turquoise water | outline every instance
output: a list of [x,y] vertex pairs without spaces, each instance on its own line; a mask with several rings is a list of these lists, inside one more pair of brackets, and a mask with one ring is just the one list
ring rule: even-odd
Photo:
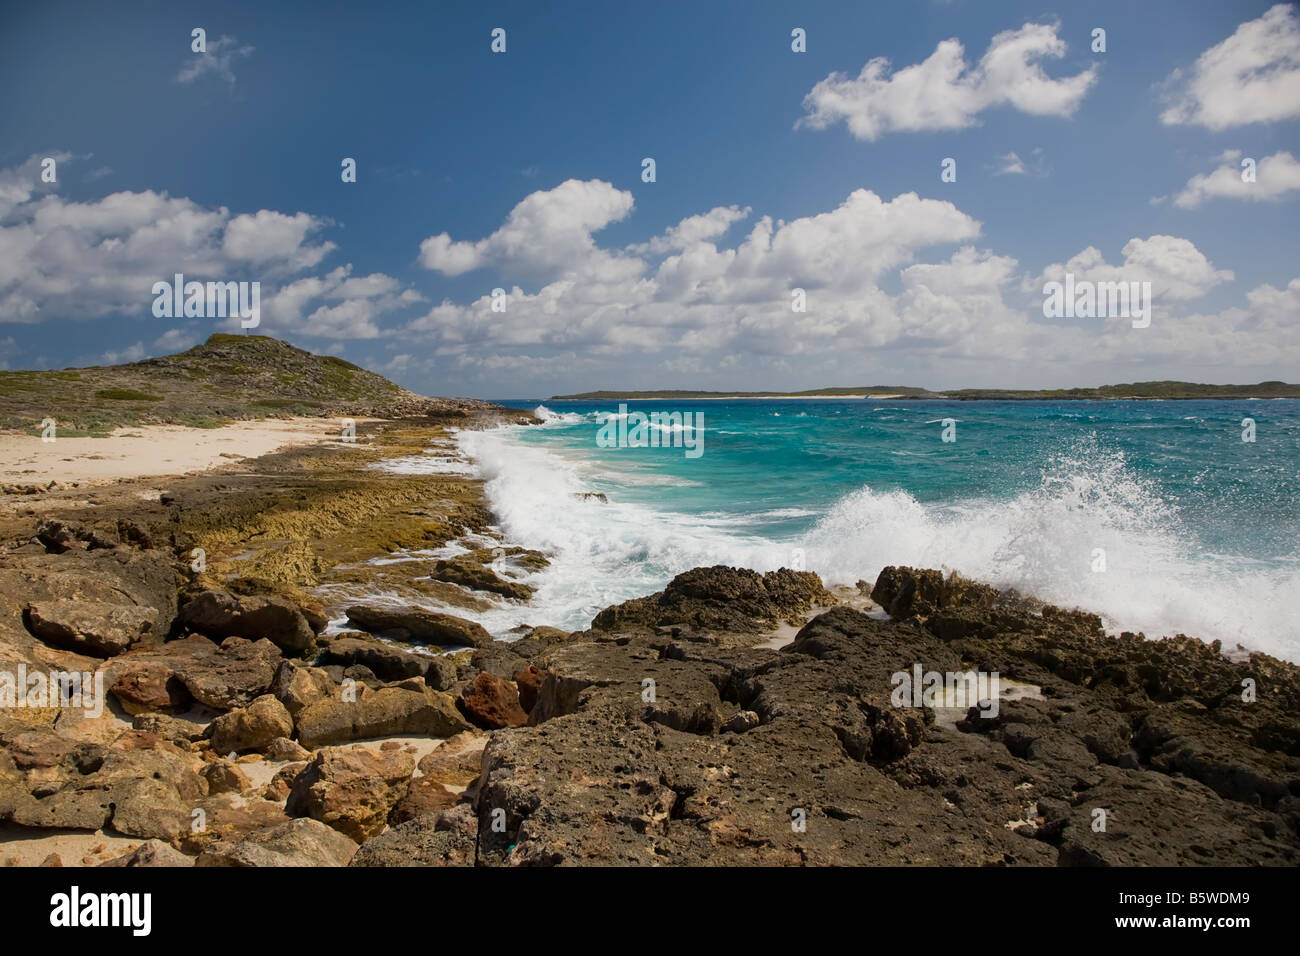
[[[805,566],[832,584],[871,580],[886,563],[941,567],[1101,614],[1111,628],[1141,630],[1150,636],[1178,632],[1300,658],[1300,633],[1291,604],[1300,580],[1300,401],[953,402],[852,400],[632,402],[629,411],[702,413],[702,453],[692,458],[683,447],[600,447],[596,437],[618,403],[554,402],[540,408],[546,425],[459,434],[460,447],[476,461],[506,538],[554,554],[552,567],[529,582],[540,588],[532,607],[484,614],[490,630],[526,622],[581,627],[604,605],[659,589],[675,573],[700,564],[725,563],[762,569]],[[1244,417],[1255,420],[1256,441],[1242,442]],[[955,441],[943,442],[944,419],[953,419]],[[581,500],[582,492],[602,492],[609,501]]]

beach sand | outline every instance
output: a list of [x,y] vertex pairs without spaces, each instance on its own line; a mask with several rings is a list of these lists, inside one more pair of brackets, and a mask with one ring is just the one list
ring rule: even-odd
[[[330,418],[296,418],[244,421],[214,428],[198,428],[168,425],[121,427],[105,437],[58,437],[49,443],[37,436],[12,432],[0,433],[0,484],[48,485],[52,480],[61,484],[100,485],[124,479],[185,474],[204,471],[247,458],[255,458],[286,447],[323,442],[341,442],[342,420]],[[356,419],[358,424],[374,419]]]

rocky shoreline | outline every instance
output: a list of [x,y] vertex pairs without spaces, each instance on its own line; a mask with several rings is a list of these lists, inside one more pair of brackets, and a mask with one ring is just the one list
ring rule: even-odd
[[[454,611],[528,599],[530,589],[501,568],[539,568],[547,557],[502,543],[439,559],[419,556],[454,541],[493,541],[492,517],[478,481],[456,474],[407,474],[373,467],[447,442],[447,429],[521,420],[519,413],[475,403],[448,403],[419,418],[364,425],[356,443],[293,449],[199,476],[5,497],[0,512],[0,674],[75,673],[103,683],[102,714],[31,698],[0,708],[0,861],[10,864],[142,866],[677,865],[1296,865],[1300,850],[1300,668],[1258,653],[1233,656],[1193,638],[1108,637],[1097,618],[924,569],[889,568],[851,594],[829,592],[811,572],[699,568],[678,576],[662,592],[605,609],[579,633],[538,624],[503,642],[464,617],[417,606],[431,598]],[[997,673],[1003,689],[991,714],[960,706],[897,703],[891,675],[925,671]],[[373,562],[399,552],[402,564]]]

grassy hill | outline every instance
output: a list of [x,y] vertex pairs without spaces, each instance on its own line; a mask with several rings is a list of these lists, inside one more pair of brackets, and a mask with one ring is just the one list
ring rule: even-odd
[[319,356],[266,336],[214,334],[204,343],[181,353],[123,365],[46,371],[0,371],[0,428],[38,430],[43,418],[55,418],[62,434],[104,433],[119,425],[166,423],[211,427],[229,420],[300,415],[398,417],[421,414],[439,402],[405,390],[377,374],[336,357]]

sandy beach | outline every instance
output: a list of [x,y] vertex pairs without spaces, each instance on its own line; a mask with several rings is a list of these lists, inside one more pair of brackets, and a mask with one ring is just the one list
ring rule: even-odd
[[[299,418],[241,421],[213,429],[166,425],[121,427],[106,437],[60,437],[48,442],[37,436],[14,432],[0,433],[0,484],[46,485],[53,480],[61,485],[100,485],[123,479],[188,474],[267,454],[283,448],[322,442],[342,443],[339,418]],[[360,424],[374,419],[355,419]]]

